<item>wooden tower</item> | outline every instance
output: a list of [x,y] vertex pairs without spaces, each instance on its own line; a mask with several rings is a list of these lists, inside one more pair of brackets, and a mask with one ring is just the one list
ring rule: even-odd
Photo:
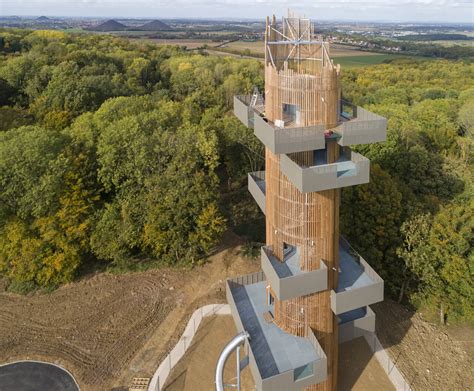
[[342,188],[369,182],[369,159],[350,150],[351,145],[385,141],[387,120],[362,108],[343,102],[341,98],[340,69],[330,58],[329,43],[314,35],[314,27],[310,20],[289,14],[278,24],[275,17],[267,18],[265,34],[265,92],[251,96],[234,97],[234,113],[245,125],[253,128],[255,134],[265,145],[265,171],[249,173],[249,190],[266,216],[266,245],[262,249],[262,272],[227,281],[227,298],[238,329],[249,333],[249,362],[258,390],[299,390],[336,391],[337,385],[338,343],[375,331],[375,316],[368,305],[383,300],[383,281],[360,255],[355,252],[339,233],[339,208]]
[[[281,26],[277,27],[274,15],[271,21],[267,18],[265,41],[265,114],[270,122],[277,122],[286,127],[308,127],[322,124],[326,130],[337,127],[339,115],[339,104],[341,92],[338,67],[334,66],[329,57],[329,44],[313,37],[314,28],[310,20],[292,17],[284,18]],[[319,270],[321,258],[325,263],[329,271],[338,269],[339,217],[340,188],[332,189],[319,192],[301,193],[282,172],[278,156],[267,147],[265,152],[266,174],[266,241],[278,259],[283,262],[285,249],[290,247],[300,247],[300,268],[305,271]],[[311,386],[307,390],[332,391],[336,388],[338,340],[337,320],[330,307],[330,290],[337,288],[337,273],[329,272],[327,289],[321,292],[281,301],[275,297],[275,323],[285,331],[300,336],[305,336],[306,325],[311,327],[327,356],[328,364],[328,377],[326,382]],[[325,163],[333,163],[339,158],[339,146],[335,140],[327,137],[325,148]],[[291,153],[293,160],[303,166],[312,166],[314,161],[314,150]]]

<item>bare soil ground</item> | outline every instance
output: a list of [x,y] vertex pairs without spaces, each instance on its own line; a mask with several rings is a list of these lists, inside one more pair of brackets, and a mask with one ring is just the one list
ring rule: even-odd
[[118,276],[103,274],[64,287],[48,295],[37,295],[26,297],[4,293],[0,294],[0,362],[7,362],[19,359],[37,359],[60,364],[72,372],[83,390],[94,390],[107,389],[111,381],[119,376],[125,366],[158,326],[165,319],[172,309],[177,293],[168,290],[169,283],[176,284],[175,276],[165,277],[163,272],[152,272]]
[[238,254],[238,238],[232,237],[226,241],[231,247],[227,249],[222,249],[205,265],[192,270],[166,269],[123,275],[100,274],[63,287],[50,294],[37,294],[27,297],[4,292],[0,293],[0,363],[23,359],[37,359],[60,364],[72,372],[83,391],[109,390],[113,387],[127,386],[134,376],[151,376],[161,360],[174,345],[181,334],[191,313],[205,303],[224,301],[223,282],[228,276],[243,274],[258,269],[258,263],[243,259]]
[[[259,262],[243,259],[239,254],[240,238],[230,235],[225,240],[226,246],[218,250],[208,264],[188,270],[166,269],[123,275],[99,274],[65,286],[50,294],[37,294],[25,297],[4,292],[0,293],[0,363],[23,359],[38,359],[61,364],[73,373],[83,391],[99,391],[128,385],[134,376],[144,377],[152,375],[161,361],[177,342],[193,311],[203,305],[225,301],[224,282],[227,277],[249,273],[259,269]],[[458,328],[451,332],[424,321],[421,315],[410,311],[390,300],[374,306],[377,317],[377,332],[380,340],[415,391],[437,390],[442,391],[474,390],[473,359],[467,352],[472,343],[472,328]]]
[[[224,347],[237,332],[231,316],[214,316],[205,320],[199,328],[188,351],[171,373],[163,391],[209,391],[214,389],[214,369],[218,358]],[[338,391],[396,391],[382,368],[371,352],[363,337],[340,345],[339,370],[339,381]],[[235,352],[229,358],[225,368],[224,383],[235,383]],[[256,390],[249,368],[242,371],[241,386],[242,391]]]
[[474,332],[471,327],[453,328],[453,332],[447,332],[445,328],[426,322],[423,318],[422,314],[411,311],[391,300],[371,306],[376,314],[376,332],[380,341],[413,390],[460,391],[474,390],[474,366],[472,352],[468,353],[474,339]]
[[[214,383],[215,367],[219,356],[225,346],[237,332],[235,325],[231,316],[212,316],[204,319],[199,327],[197,332],[193,339],[192,343],[183,357],[171,372],[165,385],[164,391],[205,391],[214,389]],[[224,378],[224,383],[235,383],[236,365],[235,351],[229,358],[225,367]],[[241,380],[241,387],[242,391],[254,390],[255,386],[251,373],[249,369],[245,369],[242,373]],[[243,351],[240,356],[243,358]]]

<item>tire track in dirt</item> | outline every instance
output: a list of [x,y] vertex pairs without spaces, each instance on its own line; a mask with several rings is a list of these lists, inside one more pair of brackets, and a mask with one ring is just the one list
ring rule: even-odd
[[225,298],[223,289],[225,278],[236,275],[248,273],[258,269],[259,262],[246,260],[238,255],[240,239],[233,237],[224,248],[211,257],[211,262],[194,269],[175,269],[167,268],[123,275],[100,273],[77,282],[66,285],[49,294],[38,294],[23,296],[0,292],[0,363],[29,358],[57,363],[68,369],[78,381],[82,391],[96,391],[109,390],[114,386],[127,386],[134,375],[152,374],[161,360],[174,345],[192,312],[197,308],[209,302],[216,302]]
[[79,381],[83,390],[100,390],[108,388],[106,384],[119,375],[126,364],[130,361],[146,340],[151,332],[158,326],[171,310],[176,292],[168,290],[168,285],[171,281],[174,286],[180,286],[177,270],[166,271],[167,278],[163,278],[163,272],[156,271],[118,276],[107,274],[97,275],[77,283],[63,287],[48,295],[38,294],[28,297],[4,293],[0,293],[0,359],[4,363],[14,359],[33,358],[60,363],[72,371]]

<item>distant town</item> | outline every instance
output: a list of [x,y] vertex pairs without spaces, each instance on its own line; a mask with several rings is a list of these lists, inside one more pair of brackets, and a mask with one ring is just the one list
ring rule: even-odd
[[[155,19],[119,18],[114,19],[77,17],[52,17],[43,15],[30,17],[10,16],[0,17],[0,27],[9,28],[49,29],[75,32],[86,32],[109,33],[133,39],[150,39],[160,43],[184,46],[192,50],[209,48],[235,55],[256,56],[262,50],[253,50],[252,42],[263,42],[263,20],[166,19],[162,20]],[[449,58],[453,59],[471,57],[474,52],[474,24],[445,24],[353,22],[321,21],[314,21],[318,33],[335,44],[350,48],[373,52]]]

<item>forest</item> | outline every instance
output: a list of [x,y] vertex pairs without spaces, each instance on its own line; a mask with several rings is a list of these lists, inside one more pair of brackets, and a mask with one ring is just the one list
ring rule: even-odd
[[[246,191],[246,173],[264,168],[263,145],[231,114],[233,95],[252,92],[254,86],[263,88],[263,70],[260,61],[192,53],[176,47],[137,43],[107,35],[0,29],[0,273],[12,292],[24,293],[37,289],[52,290],[93,270],[126,271],[168,265],[191,266],[203,263],[229,229],[246,239],[244,251],[251,255],[254,245],[264,241],[263,216]],[[442,321],[474,321],[473,182],[474,68],[470,60],[404,60],[343,71],[344,98],[388,118],[388,142],[357,148],[372,161],[370,184],[342,190],[341,231],[385,280],[387,293],[401,302],[429,309]]]

